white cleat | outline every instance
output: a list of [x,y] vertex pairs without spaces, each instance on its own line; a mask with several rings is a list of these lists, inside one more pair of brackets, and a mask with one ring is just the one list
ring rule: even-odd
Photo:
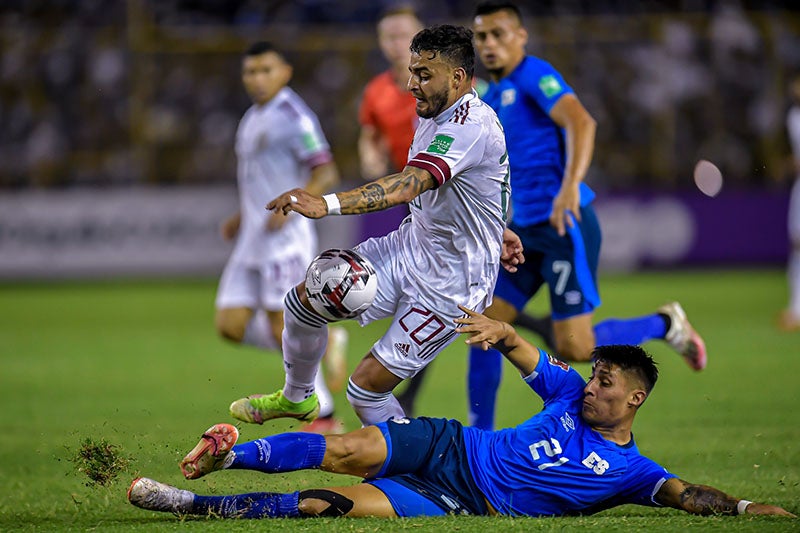
[[179,515],[190,514],[194,496],[192,492],[161,483],[148,478],[141,477],[133,480],[127,492],[127,497],[131,504],[146,510],[169,512]]
[[657,312],[669,316],[671,324],[669,330],[666,334],[665,339],[686,361],[691,368],[697,371],[704,369],[707,363],[706,347],[703,340],[690,324],[684,310],[678,302],[671,302],[658,308]]

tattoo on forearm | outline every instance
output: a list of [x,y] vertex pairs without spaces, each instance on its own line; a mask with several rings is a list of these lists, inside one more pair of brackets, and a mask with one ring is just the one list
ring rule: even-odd
[[353,190],[338,194],[343,213],[359,214],[381,210],[401,203],[398,199],[398,193],[402,193],[402,198],[413,198],[432,187],[432,177],[429,173],[413,167],[407,167],[402,173],[394,174],[364,185]]
[[685,510],[693,513],[705,515],[714,514],[722,514],[731,515],[736,514],[736,506],[738,501],[719,490],[712,487],[700,485],[688,485],[680,495],[681,502]]

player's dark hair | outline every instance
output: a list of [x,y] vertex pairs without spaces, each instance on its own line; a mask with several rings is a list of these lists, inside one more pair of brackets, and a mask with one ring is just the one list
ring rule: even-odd
[[275,48],[275,47],[271,42],[265,41],[259,41],[250,45],[245,52],[245,57],[256,56],[260,55],[265,53],[272,52],[276,54],[286,61],[285,55]]
[[465,27],[449,25],[436,25],[422,30],[415,35],[410,46],[411,52],[418,54],[423,51],[430,52],[440,55],[452,66],[463,68],[469,78],[473,78],[475,56],[472,42],[473,34],[471,30]]
[[631,345],[606,345],[596,347],[592,353],[592,357],[593,361],[602,361],[611,365],[619,367],[624,372],[632,374],[641,381],[648,395],[654,387],[658,377],[658,370],[655,362],[652,357],[643,349],[639,346]]
[[511,2],[495,0],[488,0],[479,3],[474,10],[474,17],[491,14],[504,10],[508,11],[517,18],[520,23],[522,23],[522,15],[518,6]]

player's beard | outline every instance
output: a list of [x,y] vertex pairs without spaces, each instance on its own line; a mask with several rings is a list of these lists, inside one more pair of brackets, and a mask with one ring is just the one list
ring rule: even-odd
[[448,97],[448,93],[446,90],[439,93],[433,94],[426,99],[426,103],[428,106],[428,111],[422,112],[418,110],[417,113],[421,118],[432,118],[438,115],[446,108]]

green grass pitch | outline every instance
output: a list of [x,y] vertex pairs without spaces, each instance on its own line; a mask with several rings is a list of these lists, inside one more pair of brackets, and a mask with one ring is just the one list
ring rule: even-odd
[[[269,476],[247,472],[224,472],[190,483],[183,479],[176,464],[210,424],[230,420],[226,408],[232,400],[250,393],[273,391],[284,382],[280,356],[228,345],[216,338],[212,324],[215,280],[0,285],[0,530],[66,530],[131,531],[190,530],[351,531],[444,530],[475,531],[630,530],[799,531],[800,520],[742,517],[694,517],[672,510],[626,506],[587,518],[519,519],[477,517],[389,520],[372,519],[241,521],[177,518],[133,508],[124,498],[129,481],[138,474],[204,493],[275,491],[357,482],[355,478],[308,472]],[[647,313],[671,298],[680,300],[710,349],[709,366],[703,373],[694,373],[661,342],[646,345],[660,363],[661,380],[640,413],[634,428],[640,450],[686,480],[715,486],[735,496],[776,503],[800,515],[800,334],[780,333],[774,327],[775,314],[786,302],[786,283],[781,270],[652,273],[603,277],[601,284],[603,301],[597,318]],[[421,414],[465,419],[465,347],[460,339],[436,359],[420,399]],[[103,439],[122,448],[131,461],[126,470],[108,487],[90,486],[70,461],[85,438]],[[541,402],[506,365],[498,416],[501,425],[514,425],[540,410]],[[352,368],[383,330],[382,323],[361,330],[354,321],[347,323],[351,336],[349,363]],[[247,440],[293,427],[287,421],[279,421],[261,426],[242,426],[242,437]],[[342,393],[337,393],[338,411],[352,430],[359,426]],[[590,367],[579,364],[578,371],[587,376]]]

